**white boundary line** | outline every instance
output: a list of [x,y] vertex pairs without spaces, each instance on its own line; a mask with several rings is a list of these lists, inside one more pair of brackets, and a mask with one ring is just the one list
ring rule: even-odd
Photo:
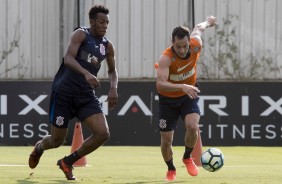
[[0,167],[24,167],[29,165],[27,165],[13,164],[0,164]]
[[[0,167],[28,167],[28,165],[22,164],[0,164]],[[41,168],[42,166],[45,167],[51,167],[53,166],[44,165],[40,165]],[[87,167],[92,166],[88,164],[86,165]],[[76,167],[82,167],[82,166],[73,166]],[[86,166],[83,166],[83,168],[84,167]],[[54,166],[56,166],[55,164]]]
[[[227,168],[263,168],[278,167],[282,167],[282,165],[278,165],[278,164],[276,165],[225,165],[222,167]],[[21,164],[0,164],[0,167],[26,167],[29,165]],[[40,167],[52,167],[50,166],[44,165],[40,165]],[[88,167],[92,165],[87,165],[89,164],[85,165],[88,166]],[[81,167],[79,166],[74,166],[77,167]]]
[[282,165],[231,165],[225,166],[225,165],[222,167],[235,168],[254,168],[252,167],[262,168],[277,167],[282,167]]

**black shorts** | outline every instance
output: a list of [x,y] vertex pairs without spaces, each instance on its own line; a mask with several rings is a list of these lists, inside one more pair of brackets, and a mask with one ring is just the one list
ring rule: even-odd
[[172,131],[176,129],[177,127],[177,120],[178,120],[180,116],[184,121],[186,115],[189,114],[194,113],[198,113],[200,116],[200,110],[198,104],[199,98],[194,99],[190,99],[187,95],[179,97],[173,98],[166,97],[159,94],[159,105],[158,118],[158,122],[159,130],[162,131]]
[[86,97],[78,97],[66,96],[58,94],[53,92],[51,95],[49,111],[49,117],[50,123],[59,128],[66,128],[68,127],[68,123],[72,118],[76,117],[82,122],[88,117],[95,114],[102,113],[101,103],[99,102],[97,97],[93,94],[92,96]]

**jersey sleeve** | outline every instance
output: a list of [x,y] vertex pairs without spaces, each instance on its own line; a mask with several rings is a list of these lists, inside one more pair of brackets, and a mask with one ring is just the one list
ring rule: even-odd
[[201,52],[201,48],[202,48],[200,43],[199,43],[197,39],[193,38],[191,38],[190,42],[191,52],[197,52],[195,53]]

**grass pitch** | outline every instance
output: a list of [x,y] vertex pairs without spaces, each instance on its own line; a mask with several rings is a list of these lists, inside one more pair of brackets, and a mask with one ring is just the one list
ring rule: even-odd
[[[62,184],[66,183],[99,184],[151,184],[169,183],[164,180],[167,168],[162,159],[159,147],[150,147],[104,146],[100,148],[86,157],[88,166],[84,167],[75,167],[73,171],[78,180],[76,181],[67,181],[62,173],[56,165],[57,160],[70,153],[71,148],[67,145],[56,149],[46,151],[42,157],[38,166],[34,169],[28,168],[28,157],[33,148],[31,147],[0,147],[0,182],[4,184]],[[174,147],[174,161],[177,171],[177,179],[174,183],[221,184],[277,184],[282,182],[282,147],[218,147],[223,153],[225,157],[225,164],[222,169],[214,173],[208,172],[200,167],[198,177],[192,177],[186,173],[186,169],[181,160],[184,149],[184,147]],[[207,148],[203,146],[203,151]]]

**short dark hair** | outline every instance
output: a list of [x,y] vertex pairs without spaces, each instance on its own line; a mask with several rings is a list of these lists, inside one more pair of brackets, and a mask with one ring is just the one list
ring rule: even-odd
[[174,28],[172,34],[172,39],[173,43],[175,41],[175,37],[179,38],[180,39],[184,38],[186,35],[190,41],[190,29],[186,27],[182,26],[177,26],[179,27]]
[[109,13],[109,9],[108,9],[102,5],[96,5],[92,7],[89,12],[89,19],[95,19],[98,13],[102,13],[107,14]]

